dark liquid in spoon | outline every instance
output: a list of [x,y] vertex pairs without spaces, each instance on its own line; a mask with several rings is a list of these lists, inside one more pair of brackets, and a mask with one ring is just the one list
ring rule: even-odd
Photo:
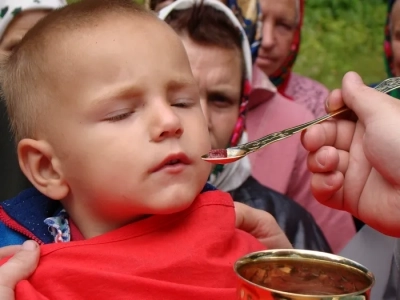
[[228,156],[227,150],[225,149],[213,149],[209,151],[208,156],[210,158],[227,158]]
[[254,283],[268,288],[284,292],[306,295],[339,295],[353,293],[361,291],[369,287],[372,282],[367,276],[360,271],[352,267],[333,263],[314,260],[280,259],[278,260],[271,260],[267,262],[256,262],[247,264],[241,267],[238,271],[241,276]]

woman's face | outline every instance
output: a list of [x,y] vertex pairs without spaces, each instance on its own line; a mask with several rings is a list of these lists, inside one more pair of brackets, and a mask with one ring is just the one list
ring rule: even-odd
[[296,6],[296,0],[281,0],[277,1],[273,0],[260,0],[260,4],[262,16],[262,42],[258,52],[258,56],[256,60],[257,65],[267,76],[271,75],[282,66],[289,53],[294,36],[298,18]]
[[391,38],[392,42],[393,62],[393,68],[394,76],[400,76],[400,1],[396,1],[393,7],[391,14]]
[[14,18],[5,31],[3,36],[0,41],[0,53],[6,55],[10,54],[13,49],[22,39],[29,30],[41,19],[46,16],[50,12],[47,10],[33,10],[31,11],[27,11],[20,13]]
[[205,46],[195,43],[187,37],[181,37],[188,55],[193,74],[198,84],[201,100],[201,105],[207,121],[211,140],[211,144],[213,149],[226,147],[230,141],[237,119],[238,119],[242,85],[242,64],[241,53],[236,49],[228,49],[212,46]]

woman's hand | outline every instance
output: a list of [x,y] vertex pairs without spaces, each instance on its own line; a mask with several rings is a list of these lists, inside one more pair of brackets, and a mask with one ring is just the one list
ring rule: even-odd
[[366,86],[358,75],[354,73],[347,73],[343,80],[342,89],[333,91],[329,97],[327,103],[328,111],[332,111],[345,105],[350,108],[357,117],[356,121],[349,119],[336,119],[313,126],[303,133],[302,140],[304,147],[310,152],[308,160],[308,168],[313,174],[311,188],[316,199],[326,205],[333,208],[347,211],[372,227],[385,234],[400,237],[400,137],[399,133],[400,123],[400,101]]
[[275,219],[271,214],[262,210],[256,209],[246,205],[239,202],[235,202],[236,220],[236,226],[237,228],[247,232],[252,235],[256,238],[268,249],[291,249],[293,248],[291,244],[282,229],[280,228]]

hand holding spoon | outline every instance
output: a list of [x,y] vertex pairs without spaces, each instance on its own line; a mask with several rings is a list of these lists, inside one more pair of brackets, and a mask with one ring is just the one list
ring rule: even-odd
[[[238,160],[270,144],[287,138],[312,126],[322,122],[344,112],[350,110],[346,107],[344,107],[312,121],[290,128],[278,132],[272,133],[257,140],[234,147],[232,147],[225,149],[212,149],[209,153],[202,156],[202,159],[213,164],[227,164]],[[383,81],[373,89],[375,89],[383,93],[387,93],[400,87],[400,77],[393,77],[395,78],[390,78]]]

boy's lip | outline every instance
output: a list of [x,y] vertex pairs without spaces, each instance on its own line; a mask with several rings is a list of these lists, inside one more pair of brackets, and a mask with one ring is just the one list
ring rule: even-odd
[[175,161],[179,161],[176,163],[181,164],[188,165],[192,163],[192,162],[188,157],[187,155],[182,152],[179,153],[171,154],[166,157],[163,161],[150,170],[150,173],[158,172],[159,171],[165,167],[170,166],[174,166],[169,164],[169,163]]

